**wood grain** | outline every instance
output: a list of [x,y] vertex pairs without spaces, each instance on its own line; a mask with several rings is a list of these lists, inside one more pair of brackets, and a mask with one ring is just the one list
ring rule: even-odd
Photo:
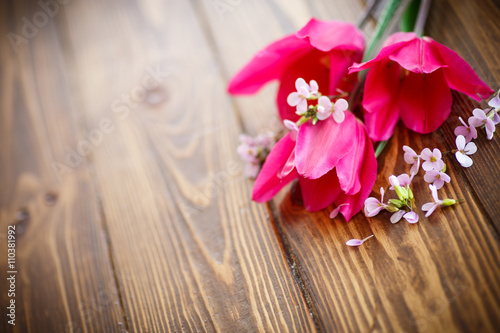
[[[291,246],[288,250],[296,259],[307,294],[320,324],[320,331],[482,331],[493,332],[499,323],[500,305],[500,289],[495,281],[500,275],[498,233],[494,227],[500,221],[497,180],[499,175],[498,159],[490,157],[498,155],[498,136],[492,141],[478,139],[478,146],[485,151],[476,157],[474,168],[463,170],[450,154],[446,159],[452,182],[440,191],[440,195],[466,199],[464,204],[438,211],[427,219],[420,213],[420,224],[413,226],[401,221],[398,225],[391,225],[388,213],[368,220],[360,214],[347,225],[340,217],[332,221],[328,218],[328,211],[312,214],[304,211],[302,206],[286,191],[271,204],[286,241]],[[207,2],[202,2],[213,34],[214,44],[229,75],[233,74],[258,50],[271,41],[300,28],[311,15],[322,19],[345,19],[354,21],[354,13],[359,12],[359,4],[346,1],[322,2],[307,6],[299,4],[294,15],[289,14],[291,5],[275,2],[268,4],[246,1],[229,13],[222,22],[211,11]],[[437,0],[429,20],[429,31],[431,36],[453,48],[467,60],[492,87],[498,89],[498,65],[500,58],[492,41],[500,35],[494,19],[498,9],[492,2],[459,4]],[[379,160],[379,172],[374,193],[381,186],[386,187],[388,175],[408,172],[402,156],[402,145],[407,144],[419,151],[425,147],[439,147],[443,152],[454,148],[453,129],[459,124],[456,115],[470,114],[473,104],[466,98],[454,93],[455,103],[452,116],[434,135],[420,136],[400,127],[398,131]],[[274,117],[274,95],[276,86],[272,86],[252,97],[236,98],[239,112],[248,132],[255,133]],[[420,178],[414,182],[414,192],[418,194],[418,206],[432,200],[424,179]],[[351,238],[362,238],[374,233],[375,238],[359,248],[348,248],[344,243]],[[244,40],[246,48],[232,49],[236,40]],[[271,24],[253,25],[256,17]]]
[[[0,332],[121,332],[123,318],[97,198],[85,157],[66,169],[53,168],[55,162],[66,165],[67,149],[74,150],[83,138],[79,133],[76,106],[67,97],[70,93],[60,45],[54,21],[49,22],[16,53],[5,36],[10,32],[22,35],[22,17],[30,18],[41,8],[29,5],[27,1],[9,4],[2,3],[0,23],[0,57],[2,65],[0,79],[0,103],[1,107],[0,138],[0,270],[1,309]],[[12,271],[7,265],[7,226],[15,226],[16,238],[15,297],[8,297],[7,271]],[[16,301],[15,326],[8,324],[7,306],[12,298]]]
[[[229,99],[225,93],[217,62],[208,46],[195,13],[188,2],[173,1],[109,2],[91,1],[71,4],[65,12],[62,39],[70,51],[66,59],[71,69],[73,96],[85,118],[85,128],[95,128],[104,117],[110,117],[116,128],[92,151],[92,164],[108,228],[111,247],[130,330],[134,332],[151,331],[315,331],[315,325],[287,266],[272,225],[268,223],[265,207],[251,203],[249,184],[242,174],[236,151],[240,129]],[[144,79],[151,69],[167,73],[155,85],[151,79]],[[120,101],[126,94],[136,99],[130,103]],[[146,81],[151,87],[143,89]]]

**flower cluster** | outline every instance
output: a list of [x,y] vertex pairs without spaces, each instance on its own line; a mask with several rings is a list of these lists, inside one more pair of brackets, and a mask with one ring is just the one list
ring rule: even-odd
[[455,128],[454,133],[456,136],[456,148],[455,155],[458,162],[464,167],[469,167],[474,163],[470,156],[477,151],[477,145],[471,141],[478,138],[477,127],[484,127],[486,131],[487,140],[492,140],[497,124],[500,123],[500,118],[498,114],[500,110],[500,90],[488,101],[489,108],[485,109],[475,108],[473,111],[473,116],[469,117],[467,124],[460,116],[459,119],[462,125]]
[[275,143],[275,139],[274,134],[270,132],[267,132],[259,135],[257,137],[253,138],[245,134],[239,136],[240,144],[237,149],[237,151],[241,158],[246,164],[244,171],[246,177],[251,178],[256,178],[260,170],[262,165]]
[[[300,77],[296,82],[297,92],[290,94],[289,103],[295,105],[301,116],[297,122],[287,119],[283,123],[291,131],[281,139],[271,151],[256,180],[252,195],[253,199],[258,202],[269,201],[283,186],[297,178],[305,207],[309,211],[320,210],[335,202],[336,207],[334,216],[339,212],[348,220],[361,209],[375,182],[377,165],[372,145],[364,126],[352,113],[346,111],[348,106],[346,100],[338,99],[333,103],[326,96],[322,96],[313,82],[308,85]],[[308,101],[318,99],[317,105],[308,105]],[[320,104],[322,98],[328,99],[329,104],[325,101]],[[326,155],[324,151],[331,152]]]
[[373,217],[383,210],[386,210],[393,213],[390,219],[391,223],[397,223],[403,218],[412,224],[418,222],[418,215],[413,211],[414,203],[414,198],[413,193],[410,187],[411,181],[410,177],[406,174],[403,174],[397,177],[393,175],[388,178],[391,185],[390,189],[395,191],[398,199],[389,199],[387,203],[384,203],[384,190],[382,186],[380,189],[381,197],[380,201],[373,197],[366,199],[364,209],[365,215],[368,217]]
[[[434,132],[450,116],[452,101],[451,90],[459,91],[479,101],[491,95],[493,91],[458,54],[428,37],[421,37],[415,33],[395,33],[387,39],[378,55],[372,59],[361,63],[365,46],[362,32],[351,23],[317,20],[313,18],[302,29],[271,44],[262,50],[240,71],[231,80],[227,90],[232,94],[253,94],[269,81],[280,80],[277,96],[278,115],[289,132],[272,147],[244,137],[238,152],[248,164],[246,174],[255,176],[264,158],[262,169],[257,176],[252,194],[253,200],[260,202],[269,201],[281,188],[296,179],[307,211],[317,211],[333,204],[336,208],[329,214],[333,218],[340,212],[347,221],[364,207],[366,216],[373,216],[384,210],[392,212],[391,222],[395,223],[403,218],[412,224],[418,221],[413,193],[410,186],[420,167],[425,171],[424,180],[429,183],[435,201],[421,207],[429,216],[438,206],[455,204],[455,200],[438,198],[437,191],[450,181],[440,149],[425,148],[418,154],[411,148],[404,145],[405,161],[412,166],[409,175],[391,176],[389,180],[397,197],[384,202],[384,189],[381,188],[381,201],[368,197],[375,182],[377,165],[372,142],[390,139],[399,119],[410,129],[419,133]],[[485,126],[488,139],[492,137],[499,120],[500,99],[498,94],[490,101],[488,110],[475,109],[467,124],[460,118],[462,125],[456,129],[457,139],[456,157],[462,165],[469,166],[473,163],[469,156],[477,150],[471,140],[477,138],[477,127]],[[348,110],[348,97],[356,101],[358,94],[350,94],[356,86],[356,92],[362,91],[361,111],[364,123]],[[356,73],[368,69],[363,89]]]
[[428,37],[419,37],[414,33],[397,32],[388,38],[377,56],[371,60],[351,67],[348,73],[354,73],[362,70],[369,69],[366,79],[362,105],[365,110],[365,121],[370,137],[375,141],[386,140],[391,137],[399,117],[408,128],[419,133],[430,133],[436,130],[448,117],[451,111],[452,97],[450,89],[459,91],[478,101],[491,95],[493,91],[457,53]]
[[418,215],[414,210],[415,205],[413,192],[410,187],[412,181],[419,171],[420,161],[424,161],[421,165],[425,173],[423,178],[428,183],[433,183],[429,185],[434,202],[424,204],[421,211],[427,211],[426,217],[430,216],[438,206],[451,206],[459,201],[452,199],[440,200],[437,195],[437,191],[442,188],[445,182],[448,183],[452,180],[446,173],[446,165],[442,159],[442,154],[440,150],[435,147],[432,151],[428,148],[424,148],[418,156],[410,146],[403,146],[404,154],[404,159],[411,167],[410,172],[410,176],[403,174],[397,177],[393,175],[388,178],[391,185],[390,189],[395,191],[398,199],[389,199],[387,203],[384,203],[384,189],[380,188],[381,196],[381,200],[371,197],[366,200],[364,210],[366,217],[372,217],[376,215],[381,211],[386,210],[393,213],[390,220],[393,224],[404,218],[410,223],[414,223],[418,222]]

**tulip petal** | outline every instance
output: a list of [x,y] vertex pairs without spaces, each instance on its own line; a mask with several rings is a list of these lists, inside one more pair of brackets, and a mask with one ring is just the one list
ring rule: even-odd
[[281,172],[286,163],[293,152],[295,147],[295,143],[291,138],[289,133],[284,137],[273,147],[256,179],[252,194],[252,199],[260,203],[268,201],[282,188],[291,181],[298,177],[297,173],[295,169],[291,170],[283,179],[278,178],[278,173]]
[[[313,48],[308,41],[298,38],[294,35],[290,35],[269,45],[257,53],[231,80],[228,87],[228,92],[232,94],[252,94],[256,92],[266,83],[274,79],[279,79],[290,66],[290,65],[309,52],[313,50]],[[296,79],[301,76],[294,77],[292,84],[294,84]],[[294,89],[288,91],[287,95],[294,90]]]
[[388,37],[381,50],[377,56],[373,59],[367,62],[359,64],[355,64],[349,68],[349,74],[353,73],[358,72],[362,70],[370,68],[382,61],[386,61],[390,54],[391,54],[407,44],[409,42],[417,38],[416,34],[411,32],[409,33],[398,32],[400,33],[395,33]]
[[318,211],[333,203],[341,191],[336,172],[333,170],[319,179],[309,179],[299,176],[299,181],[302,192],[302,195],[305,209],[311,212]]
[[340,48],[344,50],[353,50],[358,51],[364,49],[364,38],[362,32],[357,27],[350,23],[337,21],[323,21],[312,18],[303,28],[296,33],[296,37],[307,39],[311,44],[313,46],[321,51],[328,52],[334,49]]
[[354,85],[357,80],[357,75],[351,75],[346,81],[345,79],[348,74],[348,69],[354,62],[361,61],[362,57],[362,51],[355,52],[355,51],[338,50],[330,52],[330,69],[329,78],[330,76],[329,89],[328,94],[332,95],[336,94],[336,90],[337,88],[344,91],[352,91]]
[[341,189],[347,194],[350,195],[357,193],[361,187],[359,176],[360,171],[362,167],[363,155],[365,150],[366,138],[364,125],[356,121],[356,130],[351,135],[352,145],[354,146],[352,151],[338,162],[336,169]]
[[484,82],[479,77],[472,67],[454,51],[443,45],[427,37],[425,37],[433,48],[435,48],[440,54],[443,60],[448,66],[447,68],[443,68],[448,86],[452,89],[459,91],[480,102],[481,98],[476,94],[478,94],[484,99],[488,98],[494,91]]
[[348,114],[345,120],[340,124],[336,123],[331,117],[319,122],[315,125],[310,121],[301,126],[297,137],[296,160],[296,167],[299,174],[307,178],[316,179],[324,175],[335,167],[342,158],[352,151],[354,145],[352,141],[352,136],[355,131],[356,120],[352,114]]
[[338,205],[345,204],[350,204],[340,208],[340,211],[348,223],[353,215],[359,212],[363,208],[365,200],[368,198],[374,186],[377,174],[377,162],[371,142],[368,137],[366,137],[365,151],[363,152],[362,168],[359,175],[361,186],[360,191],[353,195],[347,195],[343,193],[337,197],[334,203]]
[[380,141],[390,139],[399,118],[398,96],[399,92],[399,80],[401,68],[395,62],[386,61],[375,66],[368,72],[366,80],[363,100],[362,105],[366,111],[365,116],[365,122],[369,136],[375,141]]
[[404,45],[404,47],[399,48],[389,55],[389,59],[398,63],[402,67],[414,73],[431,73],[442,67],[448,67],[443,61],[439,53],[427,40],[431,38],[415,38]]
[[410,73],[404,78],[399,98],[400,111],[400,115],[403,122],[407,127],[416,132],[424,134],[435,131],[448,117],[451,111],[452,99],[451,92],[448,87],[444,76],[442,70],[437,71],[429,74],[422,74]]

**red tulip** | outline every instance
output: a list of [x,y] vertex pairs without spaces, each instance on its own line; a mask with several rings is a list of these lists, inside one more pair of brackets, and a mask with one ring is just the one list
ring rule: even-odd
[[376,176],[377,164],[372,145],[365,128],[351,113],[345,112],[345,119],[342,123],[338,123],[331,117],[314,125],[310,122],[301,125],[298,132],[296,142],[292,138],[292,132],[283,137],[270,152],[256,180],[252,195],[253,200],[260,202],[268,201],[282,188],[292,180],[298,179],[306,211],[318,211],[333,203],[338,205],[346,204],[339,209],[347,221],[363,208],[364,202],[372,190]]
[[450,89],[460,91],[477,100],[489,97],[493,92],[486,83],[481,80],[475,72],[457,53],[427,37],[418,38],[415,33],[395,33],[389,37],[384,46],[376,58],[364,63],[355,65],[350,68],[349,74],[370,68],[366,78],[364,95],[362,104],[365,111],[365,121],[369,135],[374,141],[386,140],[391,137],[399,117],[408,128],[420,133],[429,133],[435,131],[447,118],[451,112],[452,98]]
[[278,110],[281,118],[295,121],[300,118],[295,112],[295,108],[287,105],[287,96],[293,91],[296,79],[300,77],[307,81],[314,80],[322,87],[329,87],[326,92],[331,95],[336,94],[335,90],[338,88],[344,91],[350,91],[357,76],[352,75],[350,80],[345,80],[350,65],[361,60],[364,47],[364,41],[362,33],[353,24],[334,21],[320,21],[313,18],[300,30],[271,44],[256,54],[248,64],[233,77],[228,87],[229,94],[252,94],[256,92],[267,82],[276,79],[281,81],[277,97]]

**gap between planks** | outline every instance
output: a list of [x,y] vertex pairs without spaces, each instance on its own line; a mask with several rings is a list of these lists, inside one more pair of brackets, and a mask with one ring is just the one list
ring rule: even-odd
[[[129,319],[126,313],[124,299],[120,285],[114,257],[109,229],[101,198],[101,194],[99,191],[99,186],[94,165],[93,154],[88,154],[84,156],[86,163],[86,167],[91,179],[92,190],[95,196],[99,217],[101,221],[101,226],[104,233],[106,246],[109,256],[109,260],[113,274],[113,278],[120,306],[121,315],[123,320],[126,331],[130,333],[130,328]],[[70,68],[76,66],[74,61],[75,57],[75,53],[68,33],[69,29],[69,25],[65,13],[58,16],[58,23],[65,28],[59,30],[59,33],[56,34],[65,53],[64,59],[65,67]],[[75,117],[77,124],[78,136],[82,136],[86,129],[87,118],[83,112],[79,112]],[[78,85],[74,81],[73,84]]]

